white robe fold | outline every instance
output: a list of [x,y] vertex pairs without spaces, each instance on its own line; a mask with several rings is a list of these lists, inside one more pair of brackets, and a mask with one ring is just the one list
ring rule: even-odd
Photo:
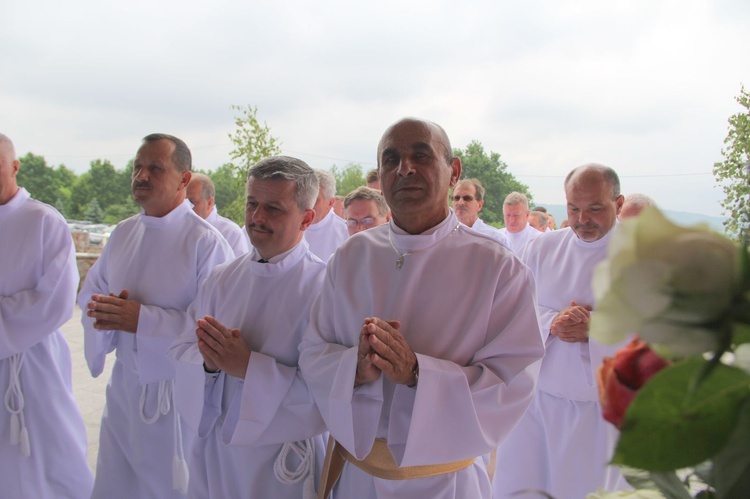
[[524,229],[517,233],[512,233],[507,230],[507,228],[500,229],[501,234],[506,237],[506,239],[511,250],[518,256],[522,258],[528,244],[533,240],[539,237],[542,233],[532,227],[527,223]]
[[598,489],[616,490],[628,487],[616,468],[607,466],[619,432],[601,416],[595,372],[605,355],[612,355],[621,345],[604,345],[592,340],[586,343],[566,343],[549,334],[552,319],[573,300],[579,305],[595,307],[591,284],[594,267],[606,257],[607,246],[615,229],[595,242],[584,242],[569,227],[546,234],[531,242],[527,248],[524,260],[536,277],[540,320],[546,343],[546,351],[539,378],[537,397],[522,421],[498,451],[493,487],[496,498],[511,498],[513,492],[524,489],[541,489],[559,499],[582,498]]
[[[93,498],[185,497],[172,488],[172,467],[175,420],[171,407],[152,424],[147,424],[141,415],[140,402],[143,386],[147,386],[144,414],[149,418],[157,411],[159,402],[171,402],[167,394],[159,397],[159,384],[170,387],[174,374],[174,363],[166,354],[176,336],[189,325],[186,310],[196,295],[200,285],[215,266],[234,257],[231,247],[215,228],[194,213],[187,200],[164,217],[149,217],[141,213],[118,224],[100,257],[88,273],[78,298],[81,309],[85,310],[93,294],[118,294],[124,289],[129,290],[130,298],[141,303],[136,334],[119,331],[101,331],[93,328],[93,319],[83,314],[86,359],[93,377],[102,373],[107,353],[116,349],[116,358],[106,395],[106,403],[102,420],[99,452]],[[193,438],[183,427],[182,437],[185,445]]]
[[487,224],[481,219],[477,218],[471,228],[483,234],[487,235],[496,240],[505,246],[510,248],[510,246],[506,236],[498,229]]
[[340,245],[349,237],[345,221],[337,215],[331,209],[327,215],[317,223],[309,226],[305,233],[305,238],[310,247],[310,251],[323,261],[327,262]]
[[225,217],[219,215],[215,205],[212,211],[206,219],[210,224],[217,228],[229,243],[233,250],[236,258],[250,251],[250,241],[246,231],[233,221]]
[[[257,254],[252,252],[216,268],[206,281],[189,311],[193,327],[185,330],[175,342],[171,353],[178,361],[176,385],[178,409],[199,432],[191,448],[189,463],[191,478],[188,496],[196,498],[249,497],[284,499],[302,499],[303,483],[294,484],[282,483],[274,475],[274,463],[284,443],[313,438],[315,442],[315,467],[310,476],[314,484],[322,468],[325,446],[321,434],[325,429],[324,423],[297,365],[299,343],[309,320],[312,302],[319,293],[326,265],[308,251],[308,244],[303,240],[278,263],[259,263]],[[240,329],[252,352],[244,380],[225,374],[204,374],[203,361],[196,342],[195,321],[207,315],[215,316],[226,327]],[[289,468],[296,469],[300,460],[294,454],[287,459]]]
[[[507,248],[459,223],[452,211],[443,222],[423,235],[408,235],[390,223],[353,235],[330,260],[322,293],[313,306],[311,322],[300,347],[300,366],[332,435],[359,460],[369,454],[375,438],[386,438],[398,466],[437,464],[486,455],[504,439],[531,402],[543,345],[536,313],[534,281],[528,269]],[[401,481],[390,481],[371,477],[347,464],[335,492],[335,497],[380,498],[413,497],[448,498],[490,498],[490,484],[481,458],[467,468],[451,474]],[[417,388],[396,385],[383,377],[354,389],[358,342],[363,320],[369,316],[401,321],[401,330],[418,359],[420,374]],[[395,269],[398,256],[406,252],[401,270]]]
[[[31,198],[22,187],[10,201],[0,207],[0,341],[0,386],[5,397],[0,413],[0,495],[13,498],[30,497],[42,499],[73,498],[89,498],[94,478],[87,464],[87,440],[83,420],[72,393],[71,354],[60,328],[72,316],[78,279],[74,247],[67,224],[55,209]],[[20,443],[11,444],[11,412],[19,409],[18,420],[28,433],[30,456],[23,456]],[[6,392],[11,384],[19,390],[12,395]],[[18,377],[10,375],[13,365],[17,366]]]

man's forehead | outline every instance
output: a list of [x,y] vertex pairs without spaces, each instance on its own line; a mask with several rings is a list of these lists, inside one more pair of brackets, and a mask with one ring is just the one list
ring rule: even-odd
[[435,126],[425,122],[414,120],[404,120],[390,127],[384,134],[379,145],[379,149],[382,153],[390,149],[416,149],[435,148],[439,145],[444,145],[441,135]]
[[369,199],[352,199],[349,204],[349,208],[354,207],[363,208],[367,207],[368,208],[372,207],[377,209],[377,204],[375,200]]
[[469,195],[473,197],[475,196],[476,192],[475,186],[471,184],[464,184],[457,186],[454,190],[454,195],[458,195],[462,196],[465,195]]
[[250,177],[247,186],[247,193],[248,197],[267,196],[271,193],[274,193],[274,197],[281,199],[291,199],[295,192],[295,182],[287,179],[280,179],[268,178],[264,179],[255,177]]

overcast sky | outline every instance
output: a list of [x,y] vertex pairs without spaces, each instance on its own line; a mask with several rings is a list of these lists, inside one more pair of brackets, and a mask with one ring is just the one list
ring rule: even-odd
[[228,161],[233,120],[232,104],[255,105],[286,153],[320,168],[356,162],[368,169],[375,166],[375,147],[386,126],[406,115],[434,120],[445,128],[455,148],[475,139],[502,156],[512,173],[530,187],[536,203],[564,204],[562,181],[569,169],[592,160],[614,167],[621,176],[623,191],[649,193],[663,208],[720,216],[722,193],[711,174],[713,163],[720,160],[729,116],[743,109],[734,101],[743,83],[750,89],[750,4],[749,0],[663,1],[407,1],[214,1],[1,0],[0,7],[0,130],[14,140],[19,156],[29,151],[83,173],[94,158],[107,158],[121,169],[135,152],[143,135],[159,131],[181,136],[191,148],[197,168],[212,169]]

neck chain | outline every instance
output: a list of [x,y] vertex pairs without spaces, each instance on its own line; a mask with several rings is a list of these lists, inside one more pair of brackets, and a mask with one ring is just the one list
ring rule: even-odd
[[[394,250],[398,255],[396,262],[396,270],[400,271],[403,266],[405,257],[411,255],[424,251],[425,250],[414,250],[405,252],[401,252],[394,243],[391,236],[392,230],[389,225],[388,238],[391,245]],[[443,240],[455,234],[461,224],[459,222],[454,228]]]

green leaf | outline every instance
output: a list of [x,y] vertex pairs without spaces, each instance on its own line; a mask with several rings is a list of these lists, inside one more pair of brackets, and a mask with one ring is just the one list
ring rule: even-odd
[[736,322],[732,324],[732,342],[734,345],[738,345],[746,343],[750,343],[750,324]]
[[673,365],[657,373],[639,392],[628,409],[613,460],[613,464],[622,464],[651,471],[665,471],[689,467],[708,459],[718,452],[725,443],[736,423],[739,406],[749,395],[750,375],[739,369],[720,364],[689,394],[695,378],[705,369],[707,362],[701,358],[695,358]]
[[729,499],[737,498],[746,499],[750,493],[750,399],[747,399],[740,410],[738,421],[725,447],[713,459],[712,483],[716,490],[718,497]]

